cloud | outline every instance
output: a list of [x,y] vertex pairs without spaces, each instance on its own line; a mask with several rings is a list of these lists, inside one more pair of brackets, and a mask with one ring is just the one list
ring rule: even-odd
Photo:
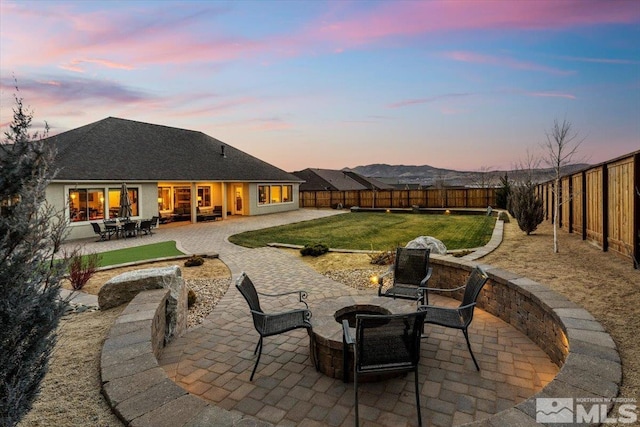
[[567,93],[553,92],[526,92],[525,95],[535,97],[552,97],[570,99],[576,99],[576,96],[572,94]]
[[[398,38],[416,38],[435,33],[483,30],[518,30],[561,29],[616,23],[631,24],[640,21],[640,9],[634,1],[600,1],[564,0],[560,2],[443,1],[360,3],[328,4],[327,10],[301,27],[282,28],[255,38],[240,35],[238,31],[222,33],[217,25],[229,12],[241,8],[235,4],[225,5],[193,2],[185,3],[191,7],[177,7],[172,3],[120,3],[118,7],[87,11],[74,2],[37,7],[28,4],[0,2],[0,11],[3,16],[3,66],[53,65],[75,72],[83,72],[88,64],[127,70],[141,68],[151,64],[170,64],[225,62],[238,59],[258,59],[296,56],[322,53],[339,54],[350,48],[364,48],[374,43],[394,41]],[[513,61],[510,66],[536,70],[535,65]],[[539,66],[539,71],[563,72]]]
[[420,98],[408,99],[395,102],[387,105],[387,108],[392,108],[392,109],[415,105],[430,103],[445,99],[466,97],[474,95],[470,93],[450,93],[432,97],[424,98]]
[[76,59],[66,64],[60,65],[60,68],[72,71],[81,73],[85,71],[81,64],[96,64],[106,68],[113,69],[118,69],[125,70],[129,71],[135,69],[135,67],[128,65],[102,59]]
[[582,57],[562,56],[557,57],[563,60],[580,62],[595,63],[610,64],[631,65],[635,65],[640,64],[639,60],[620,59],[608,58],[598,58]]
[[[153,100],[155,96],[126,86],[115,82],[98,79],[84,78],[52,77],[48,77],[41,79],[22,78],[17,82],[21,92],[36,94],[38,99],[50,103],[80,102],[90,100],[103,102],[132,103]],[[0,88],[4,90],[15,91],[15,83],[12,79],[2,78],[0,82]]]
[[[371,8],[369,4],[354,11],[347,11],[349,17],[334,19],[322,18],[308,29],[308,34],[319,40],[341,42],[341,50],[346,46],[358,46],[382,39],[403,36],[411,36],[443,32],[477,30],[540,30],[548,29],[559,30],[578,27],[618,23],[629,24],[637,23],[640,18],[640,8],[632,1],[563,0],[558,2],[548,1],[531,2],[517,1],[447,1],[381,2],[377,8]],[[342,9],[340,17],[346,13]]]
[[504,56],[485,55],[466,51],[453,51],[451,52],[445,52],[443,56],[450,59],[461,62],[487,64],[521,70],[543,72],[558,75],[571,75],[576,73],[574,71],[563,70],[534,63],[527,61],[522,61]]

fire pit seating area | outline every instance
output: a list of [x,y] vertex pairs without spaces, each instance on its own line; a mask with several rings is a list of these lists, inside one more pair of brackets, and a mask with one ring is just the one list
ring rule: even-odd
[[[538,393],[519,404],[485,419],[467,425],[536,425],[536,398],[579,398],[586,397],[606,399],[617,397],[622,378],[621,363],[614,341],[601,325],[584,309],[544,285],[513,273],[486,265],[480,266],[490,277],[477,298],[477,307],[505,321],[529,337],[561,368],[556,377]],[[175,316],[167,303],[170,291],[166,289],[141,290],[116,320],[103,347],[101,369],[103,392],[114,411],[126,425],[210,425],[236,426],[244,415],[224,409],[190,394],[169,379],[156,360],[165,343],[166,318]],[[317,361],[320,370],[335,378],[342,378],[342,358],[333,354],[337,347],[342,348],[342,327],[336,318],[349,319],[353,307],[371,312],[395,313],[406,312],[408,307],[415,309],[415,302],[378,297],[373,295],[314,300],[310,294],[311,321],[318,346]],[[433,273],[428,287],[447,288],[465,282],[476,263],[472,260],[431,254]],[[463,290],[450,292],[455,299],[462,300]]]

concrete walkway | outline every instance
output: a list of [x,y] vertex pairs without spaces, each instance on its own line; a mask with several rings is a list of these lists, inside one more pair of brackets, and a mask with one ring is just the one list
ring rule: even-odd
[[[255,360],[253,353],[258,337],[253,327],[246,302],[232,285],[206,321],[168,345],[159,361],[169,376],[189,392],[228,410],[255,417],[259,424],[289,426],[351,426],[354,422],[354,403],[353,386],[316,372],[309,358],[309,340],[305,331],[295,331],[265,339],[263,354],[253,382],[248,380]],[[477,308],[469,333],[482,372],[476,372],[461,332],[428,325],[428,338],[423,341],[420,372],[421,402],[424,425],[452,426],[486,418],[532,396],[554,378],[558,370],[543,351],[524,335],[506,323]],[[217,253],[231,271],[233,280],[243,271],[247,272],[261,292],[274,293],[303,288],[309,292],[309,304],[312,311],[323,299],[352,294],[358,291],[320,275],[297,259],[275,248],[246,249],[229,243],[227,237],[238,232],[333,215],[338,211],[305,209],[289,213],[257,217],[243,217],[208,223],[162,227],[152,236],[86,244],[85,250],[94,252],[175,239],[182,250],[191,253]],[[362,426],[417,426],[412,375],[382,382],[363,384],[360,390],[360,420]],[[266,311],[277,311],[296,305],[289,299],[284,305],[265,305]],[[452,303],[444,298],[433,297],[433,303]]]

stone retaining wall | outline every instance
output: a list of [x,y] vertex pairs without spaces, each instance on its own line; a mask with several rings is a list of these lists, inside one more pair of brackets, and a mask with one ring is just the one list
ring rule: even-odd
[[126,426],[149,427],[208,426],[227,426],[240,425],[242,416],[214,406],[192,395],[168,378],[164,370],[158,365],[157,358],[164,346],[167,302],[170,289],[145,290],[137,294],[114,323],[103,346],[101,358],[101,369],[102,391],[113,411],[123,422]]
[[[535,425],[536,415],[536,398],[600,398],[609,399],[617,397],[622,378],[621,362],[615,343],[599,322],[587,311],[551,289],[528,278],[488,265],[479,264],[490,276],[477,301],[477,306],[510,324],[533,340],[560,368],[558,375],[543,390],[515,407],[473,424],[482,425]],[[429,282],[429,287],[454,288],[465,283],[469,273],[477,264],[467,260],[444,256],[432,255],[433,275]],[[462,291],[442,293],[447,296],[462,300]],[[610,411],[614,403],[609,402],[607,406]]]

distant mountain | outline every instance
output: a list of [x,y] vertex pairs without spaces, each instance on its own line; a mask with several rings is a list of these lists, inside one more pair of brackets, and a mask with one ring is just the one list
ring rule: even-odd
[[[426,186],[441,184],[449,186],[464,186],[488,184],[499,184],[499,178],[506,174],[514,178],[521,172],[517,171],[494,170],[481,172],[477,171],[461,171],[438,168],[427,165],[418,166],[410,165],[371,164],[349,168],[344,168],[355,172],[366,177],[373,177],[390,184],[420,184]],[[553,178],[553,169],[536,169],[533,174],[534,181],[543,182]],[[563,174],[569,173],[586,168],[588,164],[578,164],[568,166],[563,169]]]

